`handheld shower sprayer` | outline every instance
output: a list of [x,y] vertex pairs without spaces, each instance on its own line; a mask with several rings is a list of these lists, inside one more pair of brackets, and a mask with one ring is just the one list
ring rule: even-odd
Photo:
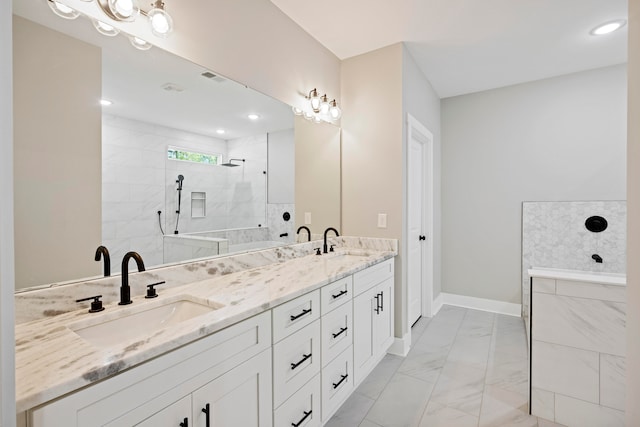
[[178,234],[178,226],[181,209],[181,195],[183,184],[184,176],[180,173],[177,178],[176,182],[178,185],[177,191],[178,193],[178,204],[176,212],[177,216],[176,217],[176,226],[174,232],[174,234]]

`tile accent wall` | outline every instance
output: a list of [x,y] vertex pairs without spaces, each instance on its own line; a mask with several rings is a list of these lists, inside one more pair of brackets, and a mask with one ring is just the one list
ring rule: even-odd
[[563,425],[605,427],[624,426],[625,384],[626,324],[625,320],[626,306],[625,286],[605,285],[585,282],[540,278],[533,278],[531,361],[532,366],[531,387],[531,406],[532,414]]
[[[524,202],[522,210],[522,305],[528,336],[529,332],[529,278],[527,270],[531,268],[554,268],[583,271],[617,273],[626,273],[626,201],[576,201],[574,202]],[[604,217],[608,223],[608,227],[604,232],[596,233],[588,231],[585,226],[585,220],[594,214]],[[603,259],[603,263],[598,264],[591,258],[592,254],[599,254]]]

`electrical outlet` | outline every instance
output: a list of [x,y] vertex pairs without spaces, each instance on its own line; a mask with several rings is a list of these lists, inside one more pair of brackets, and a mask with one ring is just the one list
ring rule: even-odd
[[311,225],[311,213],[309,212],[305,212],[304,215],[304,221],[305,225]]
[[381,213],[379,213],[378,216],[378,228],[387,228],[387,214]]

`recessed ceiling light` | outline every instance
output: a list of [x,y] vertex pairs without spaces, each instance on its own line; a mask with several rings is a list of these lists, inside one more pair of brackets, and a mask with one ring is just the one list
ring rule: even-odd
[[590,35],[603,35],[611,33],[621,28],[626,24],[626,20],[622,19],[607,22],[598,26],[590,31]]
[[260,118],[260,116],[256,114],[249,114],[247,117],[251,120],[256,120]]
[[225,134],[225,130],[223,129],[217,129],[216,132],[218,134]]
[[101,105],[104,106],[109,106],[113,104],[113,102],[109,100],[105,99],[101,99],[100,102]]

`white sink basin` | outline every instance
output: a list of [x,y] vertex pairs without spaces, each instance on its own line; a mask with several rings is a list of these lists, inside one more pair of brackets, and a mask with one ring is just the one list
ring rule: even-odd
[[[223,307],[223,304],[206,305],[187,299],[181,299],[164,304],[150,307],[141,306],[136,310],[133,306],[117,318],[93,319],[70,325],[69,328],[83,339],[100,348],[113,346],[135,338],[142,340],[160,330],[180,323],[186,320],[206,314]],[[105,314],[101,318],[106,318]]]
[[334,260],[355,259],[367,257],[370,255],[367,252],[354,250],[349,250],[347,251],[341,251],[331,252],[321,255],[327,260]]

